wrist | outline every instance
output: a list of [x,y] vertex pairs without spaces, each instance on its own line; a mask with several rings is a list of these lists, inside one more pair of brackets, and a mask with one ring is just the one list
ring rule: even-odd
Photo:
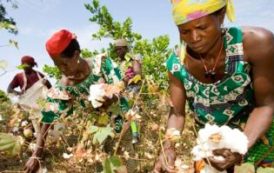
[[181,134],[180,130],[179,130],[175,128],[168,128],[165,135],[165,141],[169,141],[175,143],[181,138]]

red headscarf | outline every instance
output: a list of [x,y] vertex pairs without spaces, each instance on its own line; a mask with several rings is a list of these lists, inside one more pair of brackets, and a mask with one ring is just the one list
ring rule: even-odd
[[33,57],[26,55],[27,56],[23,56],[21,59],[21,64],[27,64],[31,66],[37,66],[37,64],[34,59]]
[[65,49],[69,44],[71,41],[72,40],[76,38],[76,36],[72,33],[69,31],[65,29],[63,29],[56,32],[47,40],[46,45],[46,49],[49,55],[51,56],[58,55],[65,50]]

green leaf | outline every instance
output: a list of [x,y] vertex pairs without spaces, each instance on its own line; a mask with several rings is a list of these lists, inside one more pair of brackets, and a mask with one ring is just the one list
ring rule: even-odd
[[97,122],[99,126],[106,126],[109,122],[109,116],[105,113],[100,116],[99,117],[98,122]]
[[19,154],[21,150],[21,147],[24,142],[23,138],[20,136],[13,136],[12,134],[0,133],[0,151],[4,151],[5,152],[9,155],[13,156]]
[[117,156],[111,156],[109,159],[112,164],[114,167],[118,167],[122,166],[122,164],[121,159]]
[[110,157],[106,159],[105,159],[104,163],[103,167],[104,165],[104,173],[117,173],[117,170],[119,173],[119,170],[126,170],[122,164],[122,163],[121,159],[117,156],[112,156]]
[[26,68],[30,66],[27,64],[20,64],[22,65],[18,65],[16,68],[20,70],[24,70]]
[[104,173],[115,173],[114,170],[113,170],[109,159],[107,158],[104,162]]
[[92,134],[93,133],[94,133],[98,131],[99,127],[95,126],[91,126],[88,131],[88,132]]
[[93,140],[93,144],[99,143],[101,145],[108,136],[112,137],[113,139],[114,135],[113,130],[110,126],[104,127],[91,126],[89,130],[90,133],[94,133]]

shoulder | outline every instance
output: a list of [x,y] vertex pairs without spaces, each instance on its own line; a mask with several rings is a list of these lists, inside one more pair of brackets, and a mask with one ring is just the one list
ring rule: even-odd
[[19,79],[23,78],[23,72],[19,72],[21,73],[17,73],[14,77],[14,79]]
[[259,59],[262,60],[262,58],[267,58],[274,55],[274,36],[272,32],[264,28],[258,27],[243,27],[243,44],[246,61],[253,62]]

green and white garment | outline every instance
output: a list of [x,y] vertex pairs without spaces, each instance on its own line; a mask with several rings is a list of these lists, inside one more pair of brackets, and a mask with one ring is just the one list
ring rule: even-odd
[[[56,86],[50,89],[47,95],[47,102],[44,109],[42,111],[42,123],[51,123],[62,115],[66,116],[72,114],[75,103],[80,103],[81,107],[86,107],[86,101],[88,100],[89,92],[90,85],[104,82],[110,84],[114,84],[121,81],[121,76],[120,71],[116,63],[109,58],[94,57],[87,60],[90,67],[91,71],[90,75],[82,82],[73,86],[65,86],[57,82]],[[128,105],[127,101],[122,97],[120,100],[120,107],[122,112],[128,111]]]
[[[182,82],[186,91],[187,100],[190,108],[194,113],[196,122],[202,127],[206,123],[213,123],[219,125],[223,125],[227,124],[231,127],[236,127],[240,128],[241,123],[245,123],[249,115],[255,106],[254,100],[254,94],[250,74],[250,64],[243,60],[243,38],[241,29],[233,27],[227,29],[224,39],[224,46],[226,51],[225,70],[225,74],[224,78],[214,83],[207,84],[199,81],[189,73],[180,59],[173,53],[166,62],[167,68],[174,76]],[[264,146],[262,142],[258,142],[249,152],[248,160],[254,162],[258,161],[264,153],[267,153],[273,145],[274,127],[272,122],[272,126],[267,135],[269,144]],[[274,161],[274,152],[268,154],[265,159]]]

